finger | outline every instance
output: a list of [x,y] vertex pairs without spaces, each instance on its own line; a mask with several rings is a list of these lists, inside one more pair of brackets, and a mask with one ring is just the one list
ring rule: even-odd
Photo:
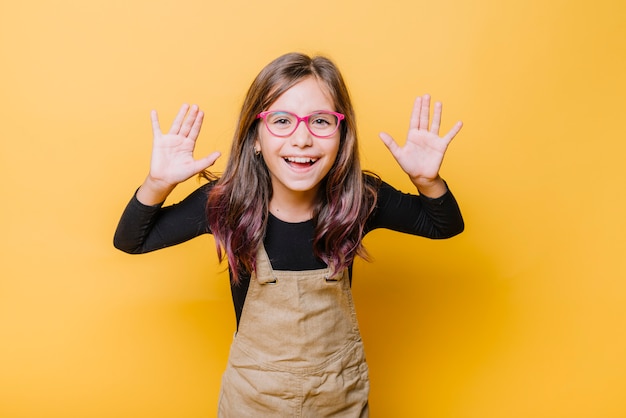
[[160,136],[161,134],[160,123],[159,125],[158,115],[156,110],[152,110],[151,113],[151,119],[153,134],[155,136]]
[[172,134],[178,134],[180,131],[181,127],[186,115],[189,108],[189,104],[183,104],[179,110],[179,111],[170,128],[169,133]]
[[199,112],[199,109],[197,105],[192,105],[184,119],[183,123],[179,132],[179,134],[185,136],[189,136],[192,129],[196,122],[197,117]]
[[420,114],[422,98],[421,97],[417,97],[414,102],[412,111],[410,121],[409,129],[419,129]]
[[443,138],[449,143],[456,136],[463,126],[463,123],[459,120],[448,132]]
[[400,150],[400,146],[397,143],[393,138],[392,136],[384,132],[382,132],[378,135],[394,157],[394,159]]
[[189,138],[195,141],[197,138],[200,132],[202,126],[204,115],[203,111],[199,111],[194,121],[189,133]]
[[430,102],[430,96],[426,93],[422,98],[421,104],[419,124],[419,128],[427,130],[429,125]]
[[438,101],[434,104],[433,116],[430,129],[430,132],[438,135],[439,133],[440,126],[442,113],[442,103]]
[[194,170],[197,174],[213,165],[217,159],[221,156],[221,152],[217,151],[201,159],[195,161],[194,166]]

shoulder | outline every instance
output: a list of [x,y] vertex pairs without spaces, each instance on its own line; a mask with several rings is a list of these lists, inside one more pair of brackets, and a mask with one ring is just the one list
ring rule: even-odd
[[364,189],[368,192],[374,195],[376,204],[378,206],[381,199],[384,201],[395,195],[403,195],[403,193],[388,183],[383,180],[380,176],[373,172],[367,171],[363,171],[363,181]]
[[207,200],[208,197],[216,184],[216,180],[213,180],[202,184],[193,191],[188,197],[197,199],[202,200]]
[[363,170],[365,171],[362,171],[363,182],[366,188],[367,187],[371,187],[378,188],[383,182],[379,175],[373,172],[367,170]]

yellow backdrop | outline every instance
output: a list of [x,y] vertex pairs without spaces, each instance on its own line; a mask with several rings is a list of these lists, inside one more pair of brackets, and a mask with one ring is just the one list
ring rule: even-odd
[[[410,185],[376,135],[381,129],[403,138],[414,96],[427,93],[444,102],[444,129],[460,118],[466,125],[450,149],[442,171],[462,206],[468,228],[461,236],[441,243],[379,230],[365,240],[375,262],[355,265],[354,293],[371,370],[371,408],[373,417],[476,418],[620,418],[626,416],[626,257],[625,184],[626,8],[623,1],[574,2],[566,0],[387,1],[321,0],[316,2],[160,0],[53,1],[5,1],[0,8],[0,92],[2,204],[0,255],[0,416],[9,418],[40,417],[214,417],[220,380],[235,322],[224,267],[217,264],[211,236],[145,256],[129,256],[112,249],[112,235],[122,209],[147,172],[151,141],[149,110],[157,108],[166,127],[182,102],[197,103],[208,112],[197,152],[227,151],[238,107],[252,78],[270,60],[287,51],[327,54],[341,66],[357,107],[364,165],[407,192]],[[179,200],[199,184],[193,179],[176,190],[170,201]]]

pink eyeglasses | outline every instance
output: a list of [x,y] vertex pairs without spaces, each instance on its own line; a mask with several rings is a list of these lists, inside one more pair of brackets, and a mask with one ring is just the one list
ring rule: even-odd
[[327,138],[333,135],[339,127],[340,123],[345,117],[343,114],[330,111],[320,111],[301,117],[291,112],[285,111],[265,111],[257,114],[257,119],[264,119],[268,131],[273,135],[279,137],[286,137],[292,135],[296,130],[300,122],[304,122],[309,132],[314,136],[320,138]]

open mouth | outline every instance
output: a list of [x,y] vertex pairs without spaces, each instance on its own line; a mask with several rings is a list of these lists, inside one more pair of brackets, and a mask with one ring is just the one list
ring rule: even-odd
[[296,167],[309,167],[316,163],[317,159],[310,158],[304,157],[285,157],[284,160],[290,165]]

